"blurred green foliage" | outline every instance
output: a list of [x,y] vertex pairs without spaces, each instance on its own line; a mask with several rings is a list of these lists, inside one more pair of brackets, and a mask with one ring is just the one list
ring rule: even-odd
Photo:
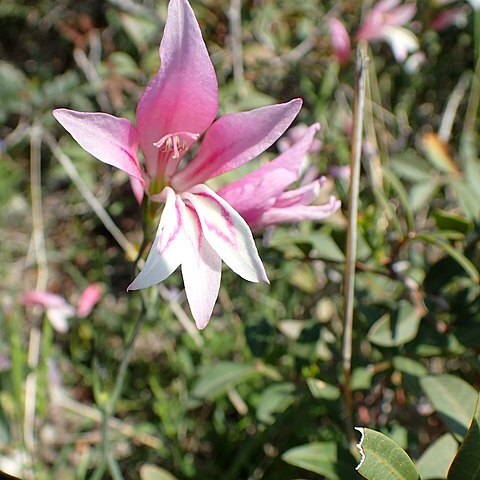
[[[24,478],[88,479],[98,459],[99,409],[114,382],[126,337],[140,309],[138,297],[124,292],[134,273],[132,264],[53,157],[47,143],[40,148],[43,224],[49,289],[75,302],[86,284],[102,281],[107,293],[89,318],[71,321],[69,334],[54,334],[38,369],[42,391],[34,408],[33,449],[25,433],[26,386],[31,375],[31,332],[41,327],[41,317],[20,307],[21,291],[36,288],[37,273],[32,236],[31,180],[32,128],[53,132],[83,179],[132,243],[141,244],[140,212],[124,176],[90,158],[54,121],[50,110],[60,106],[133,118],[139,95],[159,66],[158,46],[166,16],[166,1],[3,0],[0,4],[0,208],[0,267],[2,294],[0,322],[0,470],[11,460]],[[475,31],[480,25],[468,14],[464,25],[437,32],[428,26],[442,8],[426,0],[419,2],[414,27],[426,59],[415,69],[396,64],[387,45],[371,44],[360,212],[352,379],[354,422],[390,437],[410,452],[424,478],[429,478],[428,446],[453,459],[458,441],[467,434],[480,382],[480,294],[478,265],[480,253],[480,167],[478,155],[478,100],[480,93],[480,67],[474,55]],[[143,467],[142,480],[177,478],[226,480],[311,478],[358,479],[345,430],[341,393],[342,282],[345,254],[345,216],[341,214],[323,224],[303,223],[266,232],[258,244],[272,285],[250,285],[225,270],[220,297],[208,328],[199,335],[189,334],[178,320],[171,303],[186,309],[179,275],[167,280],[163,298],[154,288],[148,295],[158,296],[158,309],[150,311],[133,357],[111,435],[114,453],[126,479],[137,479],[143,463],[163,468]],[[340,17],[353,37],[370,2],[342,1],[251,0],[242,3],[243,82],[234,80],[228,1],[192,1],[220,82],[221,113],[243,110],[299,96],[305,101],[299,122],[321,122],[322,151],[311,155],[311,164],[326,175],[349,162],[354,65],[339,66],[331,52],[326,15]],[[328,188],[347,206],[348,180],[331,177]],[[447,402],[449,396],[435,390],[446,386],[451,395],[467,395],[461,411]],[[451,114],[453,118],[446,138],[437,134]]]

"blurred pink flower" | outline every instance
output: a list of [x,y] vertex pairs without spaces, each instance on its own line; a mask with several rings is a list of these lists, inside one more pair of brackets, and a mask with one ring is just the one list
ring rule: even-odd
[[67,302],[64,298],[59,295],[51,293],[38,291],[29,291],[22,298],[22,304],[28,307],[37,306],[42,307],[45,311],[47,317],[55,330],[61,333],[64,333],[68,331],[68,318],[75,316],[75,308]]
[[465,5],[462,5],[451,8],[440,13],[433,18],[430,24],[430,28],[438,32],[442,31],[452,26],[465,26],[467,23],[467,16],[469,12],[469,8]]
[[[294,127],[288,129],[286,133],[282,138],[278,140],[277,145],[279,151],[282,152],[286,151],[288,149],[305,135],[309,129],[307,125],[303,123],[299,123]],[[314,137],[308,149],[307,153],[317,153],[321,150],[322,146],[322,142]]]
[[77,307],[76,314],[78,318],[84,318],[88,316],[92,311],[94,307],[100,300],[103,294],[103,288],[101,284],[97,283],[93,283],[88,286],[82,293],[78,301]]
[[333,214],[340,206],[340,202],[332,196],[326,205],[310,205],[318,196],[324,181],[323,177],[293,190],[286,190],[299,179],[300,171],[303,161],[313,142],[315,133],[319,130],[319,124],[313,124],[296,143],[274,160],[239,180],[228,185],[219,190],[218,194],[222,197],[240,213],[254,230],[281,223],[297,222],[303,220],[322,220]]
[[350,37],[345,27],[338,19],[331,17],[328,22],[330,31],[331,39],[331,43],[334,54],[340,64],[344,65],[349,62],[351,56],[352,50],[351,44]]
[[[129,174],[136,198],[140,201],[146,193],[152,201],[165,203],[157,234],[143,269],[128,288],[133,291],[160,283],[181,265],[187,298],[198,328],[205,328],[210,317],[219,291],[222,259],[234,271],[248,281],[256,282],[268,280],[248,225],[230,205],[204,184],[208,180],[239,167],[264,151],[280,137],[300,110],[302,101],[298,98],[287,103],[224,116],[214,122],[218,108],[218,87],[214,70],[194,14],[187,0],[171,0],[160,50],[161,64],[159,72],[143,93],[136,111],[137,128],[128,120],[101,113],[84,113],[63,109],[54,110],[54,116],[83,148],[103,162],[119,168]],[[196,157],[184,166],[187,153],[203,134],[203,140]],[[138,149],[142,152],[145,163],[144,168],[139,164]]]
[[413,18],[416,12],[416,6],[412,3],[399,6],[401,0],[380,0],[365,17],[365,19],[360,28],[357,35],[358,40],[375,41],[384,41],[389,44],[393,52],[395,59],[399,62],[404,62],[409,53],[416,51],[419,47],[418,40],[412,31],[402,27],[406,24]]

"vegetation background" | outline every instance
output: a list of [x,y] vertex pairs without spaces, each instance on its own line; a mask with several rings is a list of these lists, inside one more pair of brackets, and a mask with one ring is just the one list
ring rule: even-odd
[[[226,269],[213,319],[203,332],[194,330],[178,273],[148,294],[158,297],[158,309],[150,311],[135,348],[123,392],[109,425],[111,451],[125,479],[183,479],[356,479],[354,456],[349,450],[342,384],[343,282],[348,181],[344,167],[349,166],[355,57],[341,66],[332,49],[328,19],[334,17],[344,22],[353,41],[371,2],[303,0],[250,0],[241,2],[234,0],[191,0],[220,82],[220,112],[234,112],[300,97],[305,100],[298,122],[321,124],[322,150],[309,156],[312,165],[329,178],[324,192],[341,198],[344,212],[321,224],[305,223],[271,229],[257,240],[271,285],[248,284]],[[140,213],[125,176],[88,156],[54,120],[50,111],[59,106],[132,118],[140,93],[159,67],[158,47],[166,17],[166,0],[1,0],[0,15],[0,469],[26,479],[89,479],[101,455],[101,411],[111,392],[124,351],[124,342],[140,309],[137,294],[124,292],[135,272],[120,235],[97,214],[104,209],[131,245],[141,244]],[[351,391],[353,424],[372,428],[395,440],[416,462],[422,478],[445,478],[450,463],[469,426],[480,384],[480,308],[479,263],[480,165],[478,157],[478,110],[480,94],[480,15],[466,2],[419,1],[411,29],[418,38],[420,51],[398,64],[387,44],[376,42],[369,49],[360,204]],[[38,289],[60,294],[75,306],[81,292],[91,283],[102,284],[103,298],[86,319],[70,318],[68,334],[56,332],[39,311],[22,306],[22,294]],[[464,13],[442,31],[431,27],[435,17],[453,7]],[[274,147],[259,162],[275,157]]]

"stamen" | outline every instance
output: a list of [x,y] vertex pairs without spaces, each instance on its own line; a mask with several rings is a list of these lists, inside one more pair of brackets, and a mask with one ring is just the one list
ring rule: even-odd
[[172,159],[176,159],[179,158],[181,153],[182,152],[188,149],[189,145],[184,141],[183,141],[182,137],[186,137],[194,141],[195,141],[199,138],[199,134],[188,132],[176,132],[178,133],[168,134],[164,136],[158,141],[153,144],[156,148],[161,148],[163,152],[169,152],[173,151]]

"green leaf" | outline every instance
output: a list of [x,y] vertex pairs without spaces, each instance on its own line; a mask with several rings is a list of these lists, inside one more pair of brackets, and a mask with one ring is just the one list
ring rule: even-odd
[[397,311],[392,313],[387,313],[384,315],[373,324],[368,333],[368,339],[373,343],[379,346],[386,347],[392,347],[402,345],[414,339],[417,334],[421,318],[414,306],[407,301],[404,300],[399,302],[399,306]]
[[480,395],[477,399],[476,409],[467,434],[448,472],[448,480],[480,480]]
[[177,478],[167,471],[157,466],[150,464],[143,464],[140,469],[140,480],[177,480]]
[[422,208],[427,205],[437,192],[439,188],[439,182],[434,179],[430,178],[428,181],[422,182],[414,185],[410,188],[409,195],[411,207],[414,212],[416,212]]
[[295,400],[295,385],[291,383],[282,383],[278,384],[275,384],[268,387],[262,392],[256,412],[258,419],[267,424],[273,424],[275,421],[274,413],[283,413]]
[[452,179],[449,183],[454,190],[458,198],[460,205],[464,211],[467,216],[473,220],[477,219],[480,213],[480,208],[477,196],[473,193],[471,188],[467,184],[462,181],[456,179]]
[[405,374],[417,377],[422,377],[427,375],[428,371],[426,367],[421,363],[416,360],[407,357],[399,356],[395,356],[393,359],[393,365],[395,369]]
[[228,389],[241,383],[259,373],[254,365],[240,364],[233,362],[226,362],[221,362],[214,366],[208,366],[203,372],[198,380],[193,387],[192,396],[201,399],[211,400],[221,395],[226,393]]
[[438,229],[442,230],[459,232],[463,234],[466,234],[473,229],[472,222],[465,218],[459,215],[455,214],[442,210],[436,210],[433,215]]
[[338,451],[338,448],[335,442],[316,442],[296,447],[289,450],[282,455],[282,459],[287,463],[324,476],[329,480],[356,479],[354,467],[355,467],[353,459],[350,455],[342,451]]
[[477,392],[473,387],[463,380],[453,375],[446,374],[440,375],[432,375],[423,377],[420,381],[422,387],[436,411],[453,434],[461,438],[466,435],[475,407],[477,399]]
[[271,239],[270,244],[273,247],[281,247],[287,245],[303,243],[312,245],[319,253],[319,258],[334,261],[343,262],[345,257],[343,253],[332,238],[332,237],[321,232],[314,232],[310,234],[303,234],[295,235],[288,231],[277,229]]
[[415,154],[402,153],[401,155],[392,155],[390,159],[392,169],[402,178],[409,181],[417,183],[418,182],[424,184],[425,181],[431,181],[432,179],[431,168],[424,159]]
[[477,269],[473,263],[469,260],[460,252],[453,247],[448,243],[441,239],[433,235],[427,234],[419,234],[416,238],[437,246],[458,263],[465,271],[475,283],[478,283],[480,279],[480,275]]
[[396,176],[392,171],[385,167],[383,170],[383,175],[385,179],[389,182],[392,189],[393,189],[402,205],[403,210],[404,210],[407,223],[409,229],[413,230],[415,225],[413,213],[406,189],[400,180]]
[[318,399],[335,400],[340,397],[340,392],[339,388],[331,384],[329,384],[319,379],[312,378],[308,378],[307,383],[308,387],[314,398]]
[[383,434],[367,428],[358,427],[357,429],[361,434],[361,438],[357,446],[361,454],[361,460],[357,468],[358,472],[368,480],[420,480],[420,477],[412,461],[405,451],[395,442]]
[[422,479],[423,480],[443,479],[447,477],[447,473],[450,465],[458,449],[458,444],[454,437],[448,433],[442,436],[433,443],[421,456],[417,463],[417,468]]

